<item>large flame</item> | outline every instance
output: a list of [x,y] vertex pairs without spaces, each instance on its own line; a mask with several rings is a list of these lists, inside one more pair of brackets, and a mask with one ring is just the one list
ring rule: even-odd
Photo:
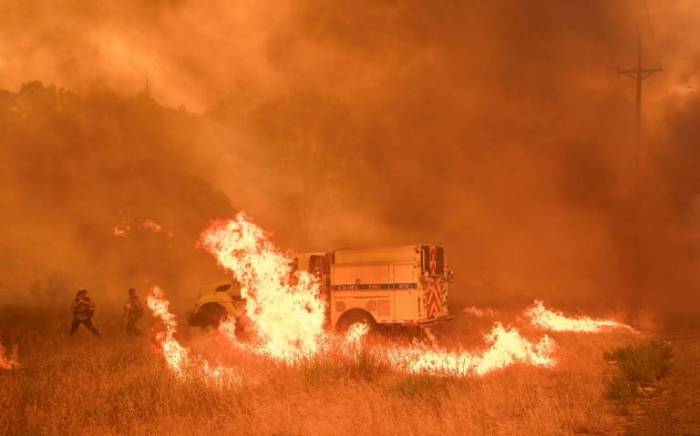
[[0,341],[0,370],[10,370],[18,368],[20,366],[19,361],[19,348],[15,345],[12,349],[11,353],[7,353],[7,351]]
[[525,315],[530,318],[532,324],[540,328],[560,332],[598,332],[607,329],[621,328],[635,331],[632,327],[616,321],[610,320],[593,319],[585,316],[573,317],[567,317],[560,312],[548,310],[544,306],[542,301],[536,300],[530,308],[526,309]]
[[324,335],[325,306],[319,295],[319,288],[314,276],[306,272],[298,271],[292,273],[289,259],[276,249],[259,227],[249,221],[242,212],[232,219],[214,222],[201,236],[200,245],[214,255],[218,263],[231,272],[241,284],[241,294],[247,301],[246,312],[258,337],[257,351],[279,360],[291,363],[299,358],[314,356],[318,351]]
[[177,329],[177,322],[175,317],[169,310],[169,302],[165,298],[164,292],[159,287],[154,287],[147,298],[147,304],[155,316],[163,323],[165,330],[157,334],[156,338],[159,342],[167,364],[180,379],[199,376],[218,385],[228,384],[239,381],[239,375],[231,368],[211,364],[205,359],[191,358],[189,350],[180,344],[174,336]]
[[498,369],[518,363],[522,363],[542,367],[549,367],[554,366],[556,362],[553,356],[555,349],[555,342],[546,335],[537,343],[533,343],[522,337],[518,330],[512,327],[503,327],[499,322],[492,329],[485,337],[486,342],[490,344],[489,348],[480,353],[462,352],[452,352],[426,349],[418,347],[408,348],[396,348],[388,350],[388,357],[393,367],[413,373],[423,373],[462,376],[477,375],[481,376]]
[[[259,343],[254,350],[292,364],[297,358],[313,356],[336,340],[341,339],[346,349],[356,353],[362,348],[361,338],[367,333],[367,325],[354,325],[343,338],[335,338],[324,334],[323,328],[325,307],[318,293],[318,285],[313,276],[305,272],[294,272],[293,279],[289,260],[273,246],[261,229],[249,221],[244,214],[240,213],[232,219],[214,222],[200,237],[200,244],[217,259],[218,263],[231,272],[241,284],[241,294],[247,301],[246,311],[259,337]],[[505,328],[498,323],[486,338],[491,347],[482,353],[452,352],[420,347],[373,347],[367,350],[382,359],[388,360],[397,371],[428,372],[457,375],[480,375],[519,362],[540,366],[552,366],[554,342],[546,336],[539,342],[534,344],[523,338],[515,328]],[[235,342],[232,326],[225,323],[222,329]]]
[[[324,333],[325,304],[319,294],[319,285],[313,275],[302,271],[292,271],[290,260],[275,248],[261,229],[240,213],[231,219],[216,221],[200,235],[199,244],[241,283],[241,296],[246,299],[246,314],[252,325],[253,340],[249,343],[240,342],[236,337],[236,320],[224,319],[218,330],[236,348],[294,365],[310,357],[322,357],[338,349],[344,357],[357,358],[362,353],[369,353],[395,370],[401,372],[457,376],[481,376],[495,370],[519,363],[541,367],[553,367],[556,363],[554,356],[556,346],[553,340],[545,334],[537,343],[524,338],[516,328],[497,323],[485,337],[487,349],[479,351],[448,351],[439,348],[435,340],[432,345],[390,346],[372,345],[363,340],[369,329],[365,324],[354,324],[344,336]],[[157,336],[166,360],[171,369],[180,377],[196,374],[219,381],[228,377],[235,379],[237,374],[231,368],[211,366],[206,360],[195,357],[174,338],[177,324],[160,289],[154,288],[148,299],[148,306],[163,323],[166,329]],[[591,319],[587,317],[569,318],[560,313],[547,310],[539,300],[524,312],[535,326],[556,331],[591,332],[613,327],[631,328],[615,321]],[[483,312],[471,307],[467,312],[480,316],[495,316],[495,311]]]

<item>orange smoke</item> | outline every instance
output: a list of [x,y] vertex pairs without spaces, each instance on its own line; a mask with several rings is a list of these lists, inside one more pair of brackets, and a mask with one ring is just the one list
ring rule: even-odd
[[532,325],[544,329],[551,330],[557,332],[598,332],[607,329],[617,329],[621,328],[635,331],[632,327],[616,321],[610,320],[593,319],[585,316],[573,317],[567,317],[560,312],[553,311],[546,309],[541,301],[537,300],[533,305],[524,312],[526,316],[530,318]]
[[0,341],[0,370],[10,370],[18,368],[20,366],[19,361],[19,350],[17,345],[13,346],[11,353],[8,354],[7,351]]
[[247,300],[246,311],[257,336],[256,351],[276,359],[291,363],[302,357],[309,357],[318,353],[324,334],[325,305],[319,295],[319,287],[314,276],[304,271],[292,272],[289,259],[276,249],[260,228],[248,220],[242,212],[232,219],[213,222],[209,228],[201,234],[200,243],[203,248],[214,256],[219,264],[232,273],[241,284],[241,296]]

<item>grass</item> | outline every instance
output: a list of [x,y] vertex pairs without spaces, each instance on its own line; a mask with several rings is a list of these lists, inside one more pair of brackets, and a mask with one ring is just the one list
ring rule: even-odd
[[446,394],[453,384],[455,379],[421,374],[415,374],[402,377],[392,384],[387,387],[387,392],[401,397],[419,400],[425,400],[437,396]]
[[361,350],[353,361],[347,358],[334,355],[322,355],[306,360],[299,365],[298,369],[306,382],[312,385],[321,385],[325,383],[332,383],[342,381],[360,381],[371,382],[379,379],[390,371],[389,368],[370,353]]
[[608,388],[608,397],[621,402],[625,402],[639,395],[667,374],[670,368],[671,348],[667,343],[656,341],[619,347],[611,351],[604,353],[604,358],[610,362],[616,362],[620,370],[619,374],[611,379]]
[[[75,338],[66,338],[67,319],[14,318],[0,315],[0,337],[6,345],[19,344],[23,368],[0,373],[0,434],[56,435],[61,434],[271,434],[394,435],[417,434],[570,434],[580,432],[607,434],[619,432],[621,421],[605,397],[607,364],[600,357],[602,351],[626,344],[629,338],[614,336],[554,336],[560,344],[559,365],[551,370],[516,365],[482,377],[463,379],[394,373],[362,352],[354,363],[331,356],[314,358],[294,369],[252,356],[229,351],[216,335],[182,327],[183,344],[214,362],[230,365],[240,370],[243,383],[216,388],[198,380],[180,381],[168,370],[151,339],[153,329],[145,325],[144,336],[131,340],[123,335],[117,322],[110,324],[108,314],[96,320],[104,336],[98,340],[82,329]],[[484,329],[468,322],[451,326],[450,342],[468,344],[477,343]]]

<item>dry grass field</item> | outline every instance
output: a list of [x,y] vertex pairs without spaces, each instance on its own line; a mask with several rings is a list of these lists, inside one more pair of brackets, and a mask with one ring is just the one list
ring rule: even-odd
[[[20,344],[22,368],[0,372],[0,434],[73,434],[266,434],[289,435],[324,434],[394,435],[427,434],[619,434],[629,430],[630,419],[615,401],[609,400],[608,388],[617,369],[603,358],[604,352],[641,340],[630,333],[550,334],[558,344],[556,367],[549,369],[516,365],[479,377],[459,378],[398,374],[364,360],[355,365],[320,359],[292,368],[231,351],[217,332],[205,332],[181,326],[182,343],[213,361],[241,369],[242,382],[218,388],[197,380],[179,381],[166,365],[152,336],[159,326],[149,319],[142,322],[145,328],[143,336],[130,340],[121,332],[118,317],[99,312],[95,320],[102,331],[102,338],[95,338],[82,328],[74,338],[67,337],[68,320],[37,310],[4,309],[0,318],[0,336],[5,344]],[[464,316],[456,320],[442,335],[441,343],[446,347],[478,347],[491,321]],[[544,333],[522,328],[524,336],[537,339]]]

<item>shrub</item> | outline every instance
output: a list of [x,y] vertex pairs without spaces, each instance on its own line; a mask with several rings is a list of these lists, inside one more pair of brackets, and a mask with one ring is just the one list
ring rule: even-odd
[[616,377],[611,379],[608,385],[608,391],[607,391],[609,398],[621,402],[625,402],[637,395],[637,385],[628,381],[627,379],[620,377]]
[[621,374],[611,380],[608,386],[608,394],[614,400],[625,401],[637,395],[642,387],[646,387],[659,380],[666,375],[670,367],[671,347],[667,343],[653,341],[647,343],[616,348],[612,351],[604,353],[604,359],[617,362]]

